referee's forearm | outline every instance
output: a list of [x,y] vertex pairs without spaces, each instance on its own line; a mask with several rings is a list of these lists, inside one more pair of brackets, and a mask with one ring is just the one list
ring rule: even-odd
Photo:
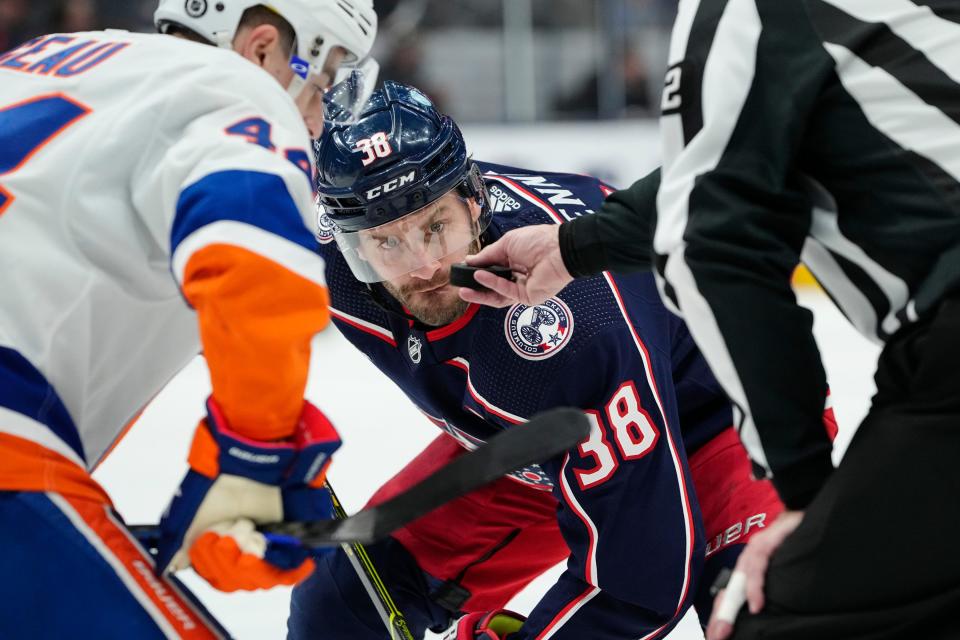
[[660,181],[660,171],[658,168],[626,189],[615,192],[608,197],[599,213],[579,218],[561,225],[559,233],[560,249],[565,266],[574,277],[592,276],[607,270],[623,273],[649,270],[651,266],[652,233],[656,222],[656,196]]
[[798,461],[789,467],[778,469],[772,481],[781,499],[787,508],[793,510],[804,510],[819,491],[833,472],[834,468],[830,454],[825,451],[812,453],[808,458]]
[[[738,225],[725,224],[687,231],[687,246],[669,256],[664,275],[695,341],[709,363],[714,374],[739,410],[738,432],[751,458],[772,473],[772,480],[788,509],[803,509],[818,492],[832,472],[832,444],[822,420],[827,394],[826,376],[812,332],[813,315],[798,305],[788,280],[794,258],[789,247],[763,246],[761,233],[748,234],[737,244],[722,229],[750,230],[749,218],[737,218]],[[712,209],[709,220],[701,215],[701,223],[718,222],[724,217]]]

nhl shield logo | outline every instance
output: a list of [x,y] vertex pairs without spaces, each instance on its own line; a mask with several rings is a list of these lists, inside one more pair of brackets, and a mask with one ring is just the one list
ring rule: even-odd
[[411,360],[415,365],[420,363],[422,355],[422,343],[420,339],[410,334],[407,341],[408,354]]
[[515,305],[508,310],[505,319],[505,331],[507,339],[514,352],[526,359],[533,360],[545,359],[556,354],[569,342],[573,329],[573,316],[568,306],[558,298],[552,298],[539,305],[530,307],[520,304]]

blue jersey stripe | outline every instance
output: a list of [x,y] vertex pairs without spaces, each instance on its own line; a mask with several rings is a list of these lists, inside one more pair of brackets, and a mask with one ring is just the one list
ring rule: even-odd
[[283,180],[277,175],[259,172],[239,170],[230,170],[210,174],[183,190],[178,200],[175,217],[171,233],[171,256],[180,243],[193,232],[209,224],[224,220],[243,222],[265,230],[291,241],[311,251],[316,251],[317,241],[305,225],[298,209]]
[[0,406],[24,415],[47,426],[85,461],[86,459],[78,431],[65,406],[52,386],[32,364],[18,352],[12,349],[0,347]]

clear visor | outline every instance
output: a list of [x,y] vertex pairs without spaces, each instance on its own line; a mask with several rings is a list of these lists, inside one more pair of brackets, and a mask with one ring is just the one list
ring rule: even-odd
[[409,275],[416,275],[428,280],[437,270],[448,268],[453,262],[462,262],[466,255],[479,249],[478,239],[484,230],[482,226],[488,219],[480,216],[480,207],[460,196],[454,189],[433,203],[393,222],[369,229],[354,232],[336,231],[334,235],[339,248],[356,278],[366,284],[393,280]]
[[337,124],[351,125],[358,120],[363,107],[374,90],[380,66],[372,57],[349,65],[341,64],[345,53],[343,49],[336,47],[331,50],[323,67],[319,68],[296,55],[292,56],[290,66],[294,73],[293,78],[288,86],[288,90],[308,124],[314,123],[310,133],[316,138],[321,134],[320,125]]
[[367,58],[352,65],[339,67],[334,84],[324,96],[324,121],[329,124],[350,125],[358,121],[376,87],[379,73],[379,64],[374,58]]

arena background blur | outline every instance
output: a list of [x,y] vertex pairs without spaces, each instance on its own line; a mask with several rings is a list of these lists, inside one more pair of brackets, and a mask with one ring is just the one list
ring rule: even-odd
[[[658,162],[655,122],[651,119],[658,105],[665,66],[670,27],[676,11],[676,0],[374,0],[382,24],[374,52],[382,67],[380,78],[397,80],[420,87],[445,111],[463,125],[468,142],[476,158],[544,170],[561,170],[595,174],[617,186],[626,186]],[[152,31],[152,15],[157,0],[0,0],[0,52],[39,34],[108,28]]]

